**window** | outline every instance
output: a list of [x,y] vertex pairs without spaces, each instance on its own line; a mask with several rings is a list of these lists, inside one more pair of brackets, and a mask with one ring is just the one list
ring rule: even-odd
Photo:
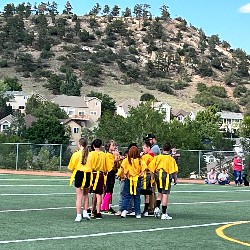
[[19,106],[19,109],[23,110],[25,107],[23,106]]
[[73,133],[76,133],[74,134],[79,133],[79,127],[74,127],[73,129]]
[[85,112],[83,111],[79,111],[79,116],[84,116],[85,114]]
[[71,140],[70,143],[73,147],[74,146],[77,145],[76,141]]
[[90,111],[90,115],[97,115],[97,111]]
[[75,115],[75,110],[73,109],[69,109],[68,111],[68,115],[71,116],[71,115]]
[[7,130],[9,127],[9,125],[3,124],[2,126],[3,130]]

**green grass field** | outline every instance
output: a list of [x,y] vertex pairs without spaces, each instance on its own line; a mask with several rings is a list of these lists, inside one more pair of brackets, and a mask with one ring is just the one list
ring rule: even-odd
[[[153,217],[138,219],[131,217],[124,219],[111,215],[105,215],[103,220],[84,221],[80,223],[75,223],[75,192],[74,187],[68,187],[68,178],[55,177],[2,174],[0,178],[0,219],[1,223],[0,234],[0,249],[24,250],[36,249],[59,250],[68,249],[144,249],[197,249],[201,248],[212,249],[246,249],[250,247],[250,187],[244,187],[189,184],[179,184],[172,187],[168,212],[174,219],[170,221],[162,221]],[[239,224],[233,224],[221,231],[222,238],[216,234],[216,229],[228,224],[233,223],[243,221]],[[117,182],[114,197],[114,204],[118,204],[119,182]]]

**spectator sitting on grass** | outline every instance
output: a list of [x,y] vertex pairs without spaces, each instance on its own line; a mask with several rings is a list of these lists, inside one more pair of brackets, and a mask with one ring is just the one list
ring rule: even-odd
[[219,175],[218,176],[218,184],[223,185],[227,185],[231,182],[228,180],[228,176],[229,177],[227,172],[226,169],[222,169]]
[[207,179],[205,179],[205,184],[216,184],[217,180],[216,177],[216,173],[214,168],[210,168],[212,169],[207,173]]

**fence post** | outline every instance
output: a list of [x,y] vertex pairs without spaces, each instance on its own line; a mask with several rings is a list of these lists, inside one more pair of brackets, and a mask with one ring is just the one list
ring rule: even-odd
[[201,150],[199,150],[199,162],[198,167],[199,165],[198,174],[198,178],[202,177],[201,176]]
[[16,172],[18,170],[18,166],[19,154],[19,143],[17,143],[16,146]]
[[60,144],[60,154],[59,165],[59,169],[61,172],[62,162],[62,144]]

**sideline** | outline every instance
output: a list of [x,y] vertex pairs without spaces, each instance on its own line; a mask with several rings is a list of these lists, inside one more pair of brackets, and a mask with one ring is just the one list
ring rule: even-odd
[[71,236],[53,237],[36,238],[30,239],[14,240],[0,241],[0,245],[1,244],[18,243],[43,241],[56,240],[75,239],[94,237],[98,237],[107,236],[112,235],[110,236],[124,234],[141,233],[150,232],[161,231],[179,229],[183,229],[194,228],[205,227],[222,225],[235,223],[237,222],[222,222],[220,223],[215,223],[205,224],[195,225],[177,226],[173,227],[157,228],[147,229],[137,230],[121,231],[117,231],[102,233],[98,233],[86,235],[75,235]]
[[[74,208],[75,210],[75,207],[52,207],[50,208],[38,208],[22,209],[18,209],[4,210],[0,210],[0,213],[17,212],[21,212],[38,211],[55,210],[70,209]],[[208,202],[189,202],[183,203],[185,202],[175,203],[171,203],[170,201],[169,205],[189,205],[210,204],[216,204],[233,203],[241,203],[250,202],[250,200],[242,200],[240,201],[226,201]],[[111,207],[118,207],[118,205],[114,205]],[[141,204],[141,206],[144,206],[144,204]]]
[[227,225],[225,225],[220,227],[215,230],[217,235],[222,238],[226,240],[231,241],[235,243],[250,247],[250,243],[241,241],[234,238],[229,237],[224,234],[224,229],[234,226],[243,224],[250,223],[250,221],[241,221],[237,222],[231,223]]
[[[31,175],[44,176],[65,177],[69,177],[71,176],[71,172],[63,172],[55,171],[51,172],[47,171],[42,171],[24,170],[14,170],[4,169],[0,169],[0,175],[8,174],[25,175]],[[204,184],[204,180],[200,179],[178,179],[178,183],[185,183],[200,184]]]

